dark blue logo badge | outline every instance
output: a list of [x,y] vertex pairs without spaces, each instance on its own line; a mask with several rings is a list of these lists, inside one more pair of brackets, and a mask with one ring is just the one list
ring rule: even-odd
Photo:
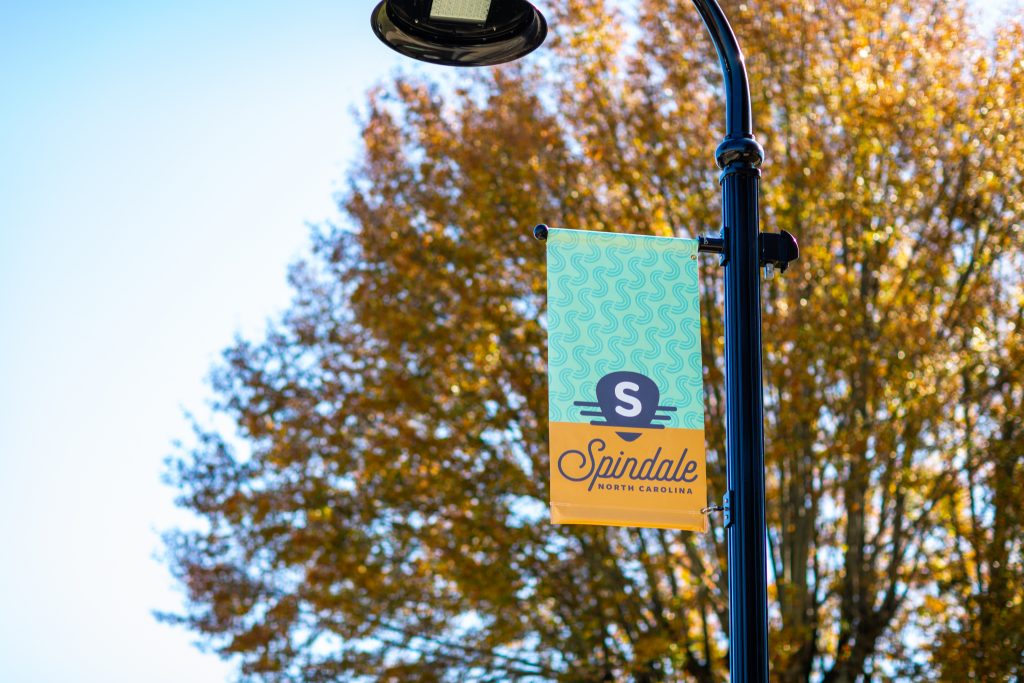
[[[586,417],[599,417],[605,419],[591,421],[590,425],[632,429],[663,429],[665,426],[654,422],[671,420],[671,416],[663,413],[675,412],[677,407],[659,405],[660,392],[656,383],[646,376],[636,372],[620,371],[607,374],[598,381],[596,388],[597,402],[575,401],[574,405],[585,409],[580,414]],[[617,435],[630,443],[640,437],[642,433],[626,431],[616,431]]]

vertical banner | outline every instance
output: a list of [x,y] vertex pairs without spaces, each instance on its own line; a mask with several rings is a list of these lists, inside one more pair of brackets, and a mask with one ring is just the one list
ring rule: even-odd
[[705,530],[707,495],[698,278],[697,241],[551,228],[547,240],[548,271],[549,397],[551,522]]

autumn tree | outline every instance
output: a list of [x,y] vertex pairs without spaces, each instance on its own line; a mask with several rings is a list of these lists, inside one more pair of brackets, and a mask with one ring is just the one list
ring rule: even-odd
[[[642,0],[626,14],[604,1],[565,0],[556,9],[549,48],[522,63],[464,74],[443,85],[407,76],[370,93],[363,122],[363,153],[341,201],[348,220],[316,230],[310,255],[291,272],[295,302],[262,340],[239,340],[212,375],[218,409],[238,430],[203,428],[172,462],[168,477],[202,525],[166,536],[171,564],[188,595],[185,612],[164,618],[185,624],[252,681],[725,681],[728,634],[725,534],[716,517],[708,534],[595,527],[555,527],[546,520],[545,252],[528,231],[539,220],[562,227],[685,236],[717,230],[720,208],[712,150],[722,135],[720,73],[695,11],[687,0]],[[773,679],[781,681],[1020,680],[1024,677],[1024,229],[1024,30],[1018,20],[980,35],[961,0],[750,0],[724,3],[748,57],[758,138],[765,147],[762,228],[796,233],[803,248],[799,264],[763,287]],[[721,271],[708,259],[701,274],[709,476],[715,501],[725,483]]]

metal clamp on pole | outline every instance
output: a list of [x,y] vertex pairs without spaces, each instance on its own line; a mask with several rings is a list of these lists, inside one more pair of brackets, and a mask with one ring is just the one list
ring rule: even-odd
[[759,252],[760,265],[766,268],[770,267],[778,269],[780,273],[785,272],[791,262],[799,259],[799,246],[795,237],[783,229],[780,233],[761,232],[759,236]]
[[725,240],[723,237],[703,236],[697,236],[698,245],[698,253],[725,254]]

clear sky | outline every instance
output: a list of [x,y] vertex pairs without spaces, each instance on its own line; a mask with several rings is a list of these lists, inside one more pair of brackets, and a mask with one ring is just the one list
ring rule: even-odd
[[151,609],[174,609],[181,603],[165,566],[153,558],[160,549],[158,532],[181,520],[160,477],[173,438],[189,435],[181,409],[205,413],[207,371],[236,332],[259,335],[266,319],[287,304],[286,266],[306,250],[308,225],[334,215],[332,199],[358,138],[349,109],[375,80],[384,79],[399,60],[369,32],[370,2],[352,0],[275,2],[174,0],[68,2],[0,0],[0,679],[5,683],[198,683],[227,681],[229,667],[191,647],[192,634],[154,622]]
[[236,332],[258,336],[266,320],[287,305],[286,267],[306,250],[309,223],[336,217],[332,197],[356,148],[357,131],[349,112],[372,83],[386,77],[400,60],[374,39],[367,24],[373,0],[219,1],[177,0],[65,2],[0,0],[0,679],[5,683],[222,683],[231,667],[191,647],[192,635],[154,622],[152,609],[175,610],[181,603],[166,569],[154,556],[160,550],[159,531],[187,519],[170,504],[174,493],[159,482],[172,439],[189,435],[182,409],[205,414],[207,372]]

